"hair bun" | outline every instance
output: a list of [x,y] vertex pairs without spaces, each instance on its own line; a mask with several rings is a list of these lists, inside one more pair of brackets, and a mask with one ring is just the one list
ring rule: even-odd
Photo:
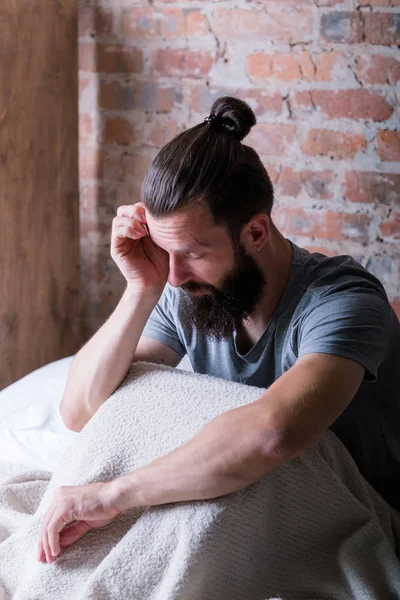
[[226,96],[217,99],[213,104],[211,110],[211,115],[215,115],[215,125],[220,125],[221,129],[228,132],[239,141],[245,138],[256,123],[256,118],[254,112],[248,104],[242,100],[230,96]]

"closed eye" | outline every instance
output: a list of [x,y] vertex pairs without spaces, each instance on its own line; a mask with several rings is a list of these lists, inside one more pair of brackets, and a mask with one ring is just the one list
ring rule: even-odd
[[202,259],[205,255],[196,256],[190,255],[190,258],[194,260],[198,260]]

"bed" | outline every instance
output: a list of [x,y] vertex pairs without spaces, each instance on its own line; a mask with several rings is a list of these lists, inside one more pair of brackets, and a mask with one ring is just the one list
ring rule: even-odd
[[[0,460],[5,461],[4,469],[10,463],[18,464],[24,467],[54,471],[64,453],[77,434],[67,429],[62,421],[58,409],[66,384],[70,366],[74,357],[73,355],[50,363],[32,372],[0,391]],[[189,360],[186,355],[179,365],[179,369],[193,371]]]
[[400,600],[400,517],[362,477],[347,450],[329,429],[307,452],[287,462],[250,486],[218,498],[147,506],[135,506],[121,512],[109,525],[93,529],[62,551],[53,563],[38,562],[37,547],[43,520],[59,486],[79,486],[109,480],[147,465],[190,440],[202,427],[222,413],[257,400],[261,389],[193,372],[187,360],[176,369],[150,363],[133,363],[122,383],[78,434],[65,428],[57,411],[73,356],[43,366],[0,392],[1,445],[0,484],[0,600],[121,600],[204,600],[349,600]]

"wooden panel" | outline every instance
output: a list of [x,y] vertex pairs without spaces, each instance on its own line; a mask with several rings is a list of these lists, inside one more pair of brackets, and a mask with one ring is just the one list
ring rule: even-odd
[[77,97],[77,17],[76,0],[1,0],[0,11],[0,390],[38,367],[76,352],[80,343],[79,292],[78,116]]

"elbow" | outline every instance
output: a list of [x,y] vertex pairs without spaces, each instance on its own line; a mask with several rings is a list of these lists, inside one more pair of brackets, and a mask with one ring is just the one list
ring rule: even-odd
[[78,419],[72,415],[70,410],[65,408],[65,404],[62,400],[59,406],[59,413],[61,417],[63,423],[68,430],[75,432],[80,432],[83,428],[87,421],[83,422],[82,419]]
[[267,464],[276,463],[276,466],[294,458],[295,458],[301,454],[301,450],[293,437],[289,432],[282,430],[270,429],[264,433],[261,445],[262,453],[267,463]]

